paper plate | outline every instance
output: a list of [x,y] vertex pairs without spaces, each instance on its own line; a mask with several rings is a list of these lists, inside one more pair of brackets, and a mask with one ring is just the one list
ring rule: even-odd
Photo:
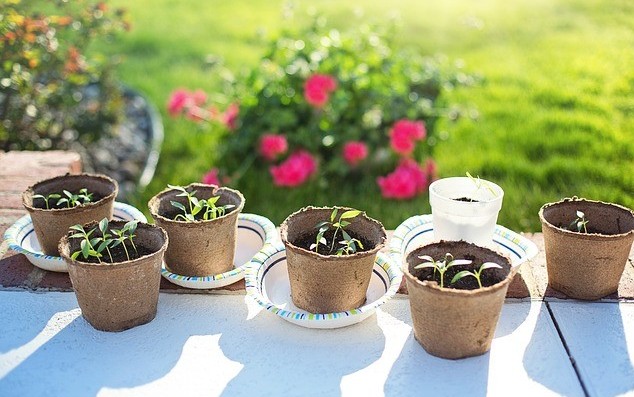
[[[30,215],[25,215],[16,221],[4,234],[4,238],[8,243],[11,250],[24,254],[33,265],[42,269],[55,272],[68,272],[67,266],[62,257],[46,255],[41,251],[41,247],[36,237]],[[125,203],[115,202],[113,212],[113,220],[131,220],[135,219],[141,222],[148,222],[143,213],[134,207]]]
[[402,279],[402,274],[397,266],[390,261],[388,256],[382,253],[377,255],[366,297],[366,304],[354,310],[342,312],[323,314],[316,314],[310,313],[296,307],[291,300],[289,279],[287,271],[286,255],[284,246],[280,243],[265,248],[253,258],[246,271],[246,284],[247,294],[257,301],[262,307],[289,322],[308,328],[319,328],[323,329],[345,327],[362,321],[374,313],[376,309],[396,294]]
[[274,225],[269,219],[259,215],[241,213],[238,217],[238,225],[237,246],[235,254],[234,263],[235,269],[221,274],[205,276],[184,276],[173,273],[168,269],[164,263],[162,269],[162,276],[172,283],[186,288],[197,289],[209,289],[222,287],[233,283],[244,278],[244,270],[246,266],[256,254],[265,247],[272,243],[278,241],[278,234]]
[[[400,263],[404,255],[416,248],[422,245],[435,241],[433,230],[432,215],[421,215],[411,217],[398,226],[393,235],[390,241],[390,254]],[[509,256],[512,266],[516,267],[536,256],[538,252],[538,248],[533,242],[522,236],[500,225],[496,225],[493,238],[493,243],[489,248],[496,250]]]

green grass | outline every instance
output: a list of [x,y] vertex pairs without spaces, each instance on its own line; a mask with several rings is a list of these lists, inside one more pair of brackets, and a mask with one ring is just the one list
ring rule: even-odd
[[[355,16],[358,5],[331,0],[314,3],[318,10],[329,16],[331,25],[344,28],[347,23],[376,22],[398,13],[401,19],[400,41],[427,54],[444,53],[452,59],[465,61],[468,70],[484,77],[481,85],[448,92],[446,98],[478,109],[478,120],[443,121],[438,127],[448,137],[435,148],[441,176],[464,175],[466,170],[497,183],[505,189],[504,205],[498,222],[516,230],[539,231],[537,212],[543,203],[574,195],[615,202],[634,208],[634,3],[630,0],[455,0],[444,2],[421,2],[414,0],[364,2],[362,19]],[[123,55],[119,73],[123,81],[145,93],[163,113],[166,135],[161,158],[154,181],[132,201],[143,210],[148,199],[168,183],[183,184],[199,180],[203,172],[212,167],[217,138],[211,134],[202,134],[191,123],[166,117],[165,106],[169,93],[177,87],[200,88],[213,92],[219,79],[203,65],[206,54],[220,55],[232,71],[254,65],[263,51],[255,37],[259,28],[272,35],[282,24],[282,1],[201,2],[168,0],[117,1],[113,2],[129,8],[134,30],[101,47],[106,53]],[[381,200],[378,189],[372,182],[324,191],[312,185],[290,190],[273,188],[265,169],[241,180],[238,187],[248,199],[245,211],[263,214],[279,224],[288,214],[305,205],[347,205],[363,209],[392,229],[410,215],[430,212],[427,195],[407,202]]]

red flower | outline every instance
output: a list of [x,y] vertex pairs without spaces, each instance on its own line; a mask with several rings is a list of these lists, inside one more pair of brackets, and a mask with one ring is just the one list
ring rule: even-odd
[[197,90],[191,94],[191,98],[194,104],[198,106],[200,106],[204,105],[207,101],[207,96],[206,94],[203,90],[199,89]]
[[186,108],[190,107],[192,104],[192,100],[190,92],[186,90],[182,89],[177,89],[172,93],[168,102],[167,110],[169,114],[173,117],[177,115]]
[[273,182],[277,186],[293,187],[301,185],[311,176],[316,172],[317,166],[317,162],[309,152],[303,150],[294,153],[286,160],[279,165],[270,167],[270,172],[273,178]]
[[384,198],[399,199],[410,199],[423,192],[428,187],[428,182],[426,172],[414,160],[408,159],[404,159],[394,171],[386,176],[377,178],[377,183],[381,189],[381,193]]
[[319,108],[323,107],[328,102],[330,93],[332,93],[337,87],[337,83],[335,79],[329,75],[319,74],[314,74],[304,83],[304,96],[307,102],[313,106]]
[[350,166],[354,166],[366,158],[368,154],[368,149],[366,144],[362,142],[358,141],[349,141],[344,145],[343,150],[343,155],[344,159]]
[[222,121],[228,129],[233,130],[237,127],[237,123],[239,112],[239,106],[235,103],[231,103],[228,107],[222,116]]
[[219,170],[216,168],[211,168],[207,173],[203,175],[202,179],[202,183],[206,184],[210,184],[220,186],[221,184],[218,177]]
[[435,180],[437,179],[437,165],[435,161],[431,158],[428,158],[425,163],[424,167],[430,183]]
[[415,147],[416,141],[424,139],[426,135],[426,131],[424,123],[422,121],[418,122],[403,119],[396,122],[390,131],[390,143],[393,150],[397,153],[403,156],[407,156],[411,155]]
[[278,156],[283,154],[287,152],[288,146],[287,141],[284,135],[272,134],[266,134],[262,136],[260,141],[259,150],[260,154],[266,159],[271,161],[275,160]]

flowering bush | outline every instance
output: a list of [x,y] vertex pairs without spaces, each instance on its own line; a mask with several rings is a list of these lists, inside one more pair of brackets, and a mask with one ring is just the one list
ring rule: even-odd
[[[128,27],[121,10],[109,10],[105,3],[82,0],[48,2],[45,8],[50,12],[42,12],[42,3],[13,0],[3,2],[0,17],[0,148],[4,150],[21,149],[38,150],[52,148],[64,148],[71,142],[89,143],[96,140],[100,135],[110,132],[108,127],[116,122],[123,110],[123,98],[118,84],[112,76],[112,64],[104,62],[98,57],[89,57],[85,53],[90,43],[97,37],[103,38]],[[86,88],[91,83],[99,84],[98,95],[88,95]]]
[[[423,192],[435,175],[432,157],[433,146],[438,142],[434,128],[438,118],[447,115],[456,118],[459,112],[442,103],[440,96],[443,89],[472,82],[473,78],[446,64],[440,57],[423,57],[412,51],[396,48],[393,29],[372,29],[366,26],[344,32],[326,28],[322,18],[316,18],[311,25],[294,32],[286,31],[267,44],[268,49],[258,65],[250,71],[224,81],[223,94],[231,104],[221,111],[218,104],[209,104],[203,92],[175,90],[168,102],[168,111],[173,115],[179,114],[198,122],[205,120],[225,130],[217,163],[235,184],[254,163],[266,166],[275,185],[283,187],[295,187],[314,179],[319,179],[319,186],[327,187],[337,179],[347,178],[346,182],[363,178],[374,178],[384,198],[409,199]],[[224,69],[218,75],[233,76]]]

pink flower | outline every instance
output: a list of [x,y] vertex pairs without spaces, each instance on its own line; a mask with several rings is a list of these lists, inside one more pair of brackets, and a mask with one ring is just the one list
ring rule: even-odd
[[304,96],[307,102],[313,106],[319,108],[323,107],[328,102],[330,93],[332,93],[337,87],[337,82],[333,77],[323,74],[314,74],[304,83]]
[[203,175],[202,179],[202,183],[206,184],[210,184],[220,186],[221,184],[218,176],[219,170],[216,168],[211,168],[207,173]]
[[167,110],[169,114],[173,117],[177,115],[184,109],[192,105],[192,100],[190,94],[187,90],[181,89],[177,89],[172,93],[168,102]]
[[428,187],[428,182],[426,172],[414,160],[408,159],[404,159],[393,172],[383,177],[377,178],[377,183],[381,189],[381,193],[384,198],[398,199],[402,200],[406,199],[410,199],[423,192]]
[[237,123],[239,112],[239,106],[235,103],[231,103],[228,107],[222,116],[222,121],[225,125],[225,126],[231,130],[233,130],[237,127]]
[[309,177],[315,173],[317,168],[317,163],[311,154],[306,151],[300,150],[290,155],[289,158],[279,165],[270,167],[270,172],[273,178],[273,181],[276,186],[294,187],[300,185],[307,181]]
[[424,139],[426,135],[426,131],[424,123],[421,121],[419,122],[403,119],[396,122],[390,131],[390,143],[393,150],[397,153],[403,156],[407,156],[411,155],[415,147],[417,141]]
[[270,161],[275,160],[278,156],[283,154],[287,152],[288,146],[287,141],[284,135],[274,134],[264,134],[260,140],[259,151],[262,156],[266,159]]
[[343,150],[343,156],[345,160],[350,166],[354,166],[366,158],[368,154],[368,149],[366,144],[362,142],[358,141],[349,141],[344,145]]
[[200,106],[204,105],[207,101],[207,96],[206,94],[203,90],[199,89],[197,90],[191,94],[191,98],[194,104],[198,106]]

